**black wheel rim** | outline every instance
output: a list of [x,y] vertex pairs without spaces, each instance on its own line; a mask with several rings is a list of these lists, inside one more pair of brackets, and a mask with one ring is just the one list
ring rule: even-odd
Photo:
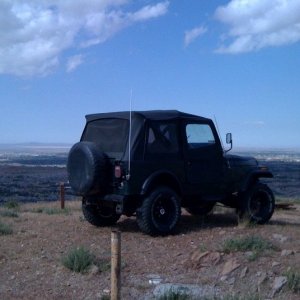
[[174,197],[168,195],[160,194],[155,200],[152,207],[152,219],[155,226],[159,229],[166,230],[173,226],[174,225],[174,221],[176,217],[176,208],[175,201],[176,201]]
[[265,191],[261,190],[258,190],[252,197],[250,203],[250,208],[249,206],[251,216],[255,218],[256,219],[261,219],[269,213],[270,205],[270,196]]

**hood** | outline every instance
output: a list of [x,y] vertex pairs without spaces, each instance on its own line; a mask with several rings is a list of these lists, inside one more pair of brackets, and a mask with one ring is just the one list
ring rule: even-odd
[[226,155],[226,157],[228,160],[231,167],[238,167],[243,166],[254,167],[258,165],[258,164],[257,160],[253,157],[247,157],[235,155]]

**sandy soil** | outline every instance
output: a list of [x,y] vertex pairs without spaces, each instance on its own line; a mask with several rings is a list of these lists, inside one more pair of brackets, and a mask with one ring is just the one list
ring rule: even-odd
[[[184,211],[177,234],[166,237],[151,237],[143,234],[139,231],[134,217],[130,218],[122,217],[114,229],[118,228],[122,233],[122,299],[152,299],[155,285],[150,284],[151,277],[159,276],[162,283],[178,283],[212,287],[219,297],[227,295],[238,295],[242,297],[258,295],[263,299],[299,299],[299,294],[291,293],[286,283],[279,292],[274,290],[274,282],[290,268],[300,271],[300,205],[295,205],[293,210],[277,210],[269,224],[262,226],[243,227],[237,225],[236,216],[229,210],[219,209],[204,219],[196,219]],[[60,261],[73,247],[83,246],[90,250],[99,259],[110,260],[110,241],[112,228],[97,228],[84,221],[80,208],[80,200],[65,203],[70,214],[56,214],[36,213],[38,209],[53,207],[59,208],[59,203],[47,203],[25,204],[21,206],[16,218],[0,216],[0,222],[12,225],[13,235],[0,235],[0,299],[104,299],[110,288],[110,270],[101,272],[96,268],[85,274],[75,273],[64,267]],[[252,235],[259,236],[275,245],[277,249],[267,251],[250,261],[251,252],[224,253],[222,246],[225,240]],[[2,207],[0,212],[6,209]]]

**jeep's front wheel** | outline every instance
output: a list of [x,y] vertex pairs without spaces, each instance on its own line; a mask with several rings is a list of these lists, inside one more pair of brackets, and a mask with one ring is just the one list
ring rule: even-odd
[[178,195],[171,189],[167,187],[161,187],[157,188],[150,193],[145,199],[141,207],[137,211],[137,220],[139,227],[144,233],[152,235],[165,235],[169,234],[173,232],[180,218],[181,212],[180,199]]
[[108,226],[115,224],[119,219],[120,215],[116,214],[116,213],[113,207],[108,207],[86,203],[83,199],[82,204],[82,211],[85,218],[89,223],[97,227]]
[[258,182],[247,191],[241,198],[241,204],[239,210],[238,208],[238,213],[239,221],[247,221],[253,223],[260,224],[264,224],[269,221],[273,214],[275,206],[275,201],[273,193],[269,187],[265,184]]

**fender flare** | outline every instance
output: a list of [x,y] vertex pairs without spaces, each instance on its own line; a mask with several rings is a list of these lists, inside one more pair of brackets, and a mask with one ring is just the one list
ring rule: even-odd
[[241,192],[245,192],[248,188],[250,186],[260,178],[272,178],[274,177],[272,173],[270,171],[258,170],[257,171],[253,171],[249,173],[244,181],[241,186],[240,190]]
[[[179,196],[182,195],[182,187],[180,181],[176,175],[175,175],[171,172],[167,170],[160,170],[151,174],[144,182],[141,189],[141,193],[139,194],[143,195],[147,194],[149,190],[151,190],[152,186],[156,184],[156,181],[158,185],[165,185],[175,190]],[[161,184],[157,182],[162,182]]]

